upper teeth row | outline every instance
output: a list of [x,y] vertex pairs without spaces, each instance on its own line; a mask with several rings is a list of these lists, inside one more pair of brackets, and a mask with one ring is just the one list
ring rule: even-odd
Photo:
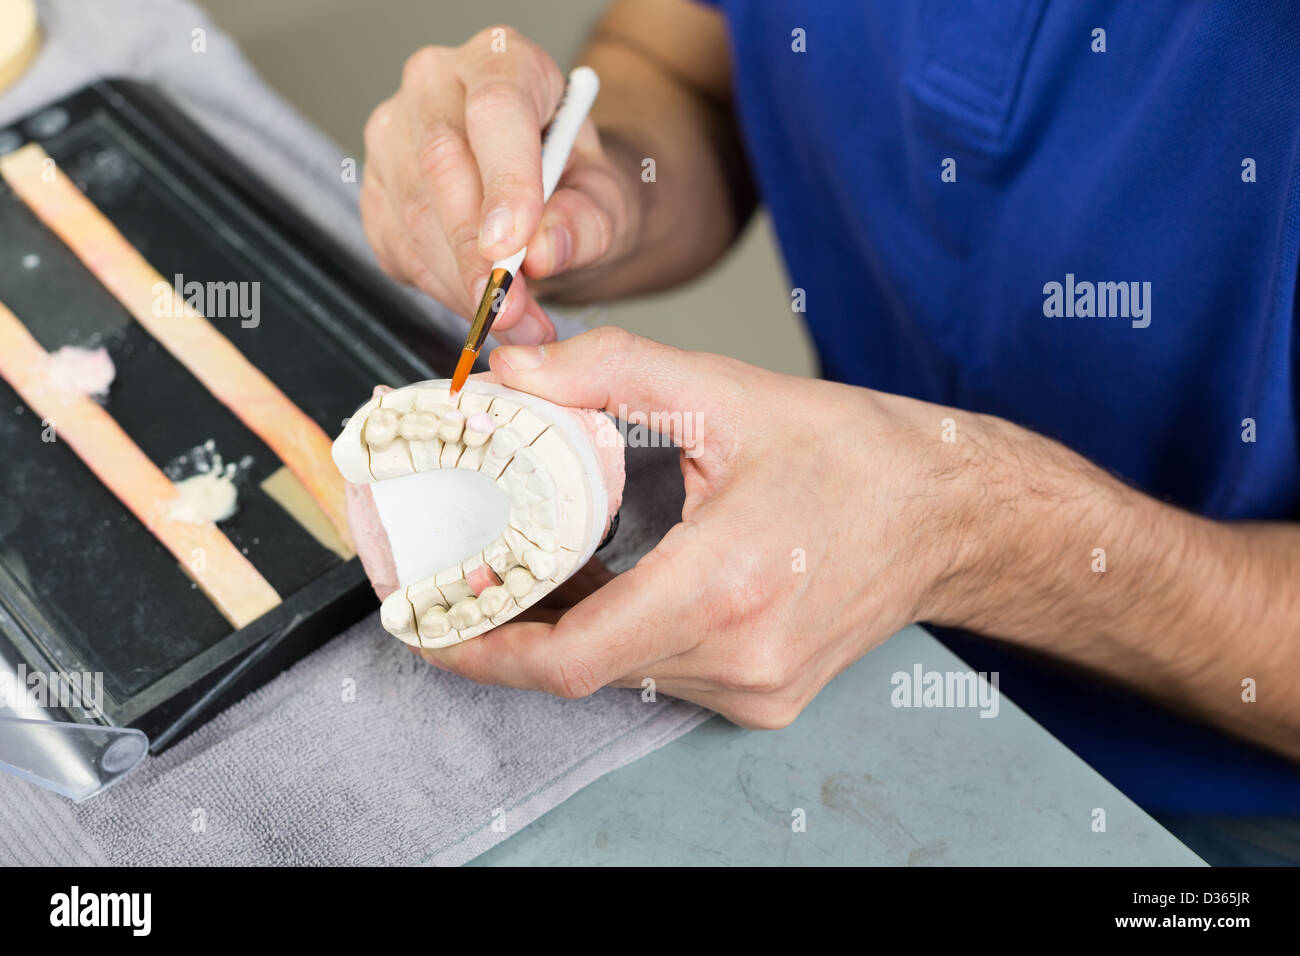
[[495,480],[500,476],[516,452],[538,439],[549,427],[548,423],[517,404],[482,393],[461,392],[461,408],[453,406],[445,388],[428,387],[403,389],[384,394],[375,407],[366,412],[361,433],[371,479],[378,480],[439,468],[456,467],[482,471]]
[[364,432],[364,439],[370,447],[380,449],[387,447],[398,437],[411,441],[432,441],[436,439],[448,444],[463,440],[470,447],[480,447],[487,442],[495,428],[495,420],[485,413],[477,413],[469,419],[460,410],[441,405],[441,410],[401,412],[394,409],[381,407],[373,410],[368,416]]

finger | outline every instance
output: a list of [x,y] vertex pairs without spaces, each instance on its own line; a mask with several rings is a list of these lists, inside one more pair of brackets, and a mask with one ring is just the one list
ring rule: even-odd
[[604,409],[626,418],[632,411],[646,416],[649,427],[665,434],[689,452],[703,437],[702,428],[722,427],[734,418],[744,388],[760,387],[764,371],[716,356],[677,349],[614,327],[602,327],[561,342],[531,348],[509,347],[497,349],[491,356],[491,365],[504,384],[568,406]]
[[453,304],[467,317],[479,303],[472,293],[474,285],[487,276],[491,262],[478,251],[479,213],[482,201],[482,189],[475,160],[464,129],[464,93],[455,76],[455,65],[448,51],[422,51],[408,60],[400,102],[403,121],[392,124],[396,160],[379,171],[397,198],[399,221],[430,271],[439,272],[457,295]]
[[616,577],[599,558],[593,557],[580,569],[543,599],[542,603],[555,607],[570,608],[593,594]]
[[[492,325],[493,334],[514,328],[523,317],[529,299],[526,280],[520,275],[516,275],[498,309]],[[487,274],[476,281],[472,290],[475,310],[479,308],[488,280]]]
[[387,275],[399,282],[408,282],[409,278],[399,266],[399,261],[390,248],[392,240],[398,230],[397,224],[393,221],[387,198],[382,192],[382,186],[378,184],[374,174],[368,168],[364,174],[359,199],[359,208],[365,235],[380,267]]
[[694,525],[679,524],[633,568],[621,574],[562,616],[554,626],[543,624],[507,624],[479,638],[445,648],[425,651],[426,658],[478,682],[538,690],[566,697],[583,697],[624,675],[686,651],[697,644],[703,634],[703,611],[692,597],[691,581],[703,570],[697,566]]
[[494,325],[493,332],[501,343],[512,345],[538,345],[556,341],[557,335],[553,322],[531,295],[526,297],[523,313],[513,325],[506,329],[499,329]]
[[394,133],[391,127],[397,112],[395,98],[382,102],[373,110],[364,127],[364,138],[366,154],[359,203],[365,233],[382,269],[397,281],[411,282],[412,277],[407,273],[395,251],[396,240],[400,237],[404,240],[404,230],[394,214],[394,197],[380,170],[392,162]]
[[367,171],[361,192],[360,203],[364,230],[382,270],[396,280],[413,286],[442,302],[454,302],[459,294],[438,275],[429,269],[398,222],[389,196],[376,176]]
[[[661,696],[690,702],[719,714],[732,723],[749,730],[766,730],[783,728],[792,723],[808,700],[795,692],[775,694],[758,694],[742,691],[720,690],[715,686],[698,680],[684,679],[662,679],[648,675],[644,677],[629,675],[609,684],[614,687],[644,691],[652,687],[656,700]],[[648,677],[654,684],[646,682]]]
[[473,41],[467,45],[460,73],[465,92],[465,124],[469,143],[474,154],[483,191],[479,237],[479,250],[491,260],[515,254],[536,229],[542,213],[541,129],[557,110],[564,86],[564,77],[550,58],[523,37],[506,35],[504,49]]
[[[478,199],[477,173],[468,159],[464,165],[471,179],[470,183],[446,183],[442,192],[432,192],[421,178],[410,113],[412,98],[430,101],[430,110],[453,111],[460,107],[458,87],[450,92],[437,86],[438,79],[433,73],[436,54],[425,49],[408,60],[404,73],[403,88],[398,95],[378,105],[367,121],[364,132],[367,156],[366,176],[387,200],[388,212],[384,233],[386,260],[409,282],[465,315],[471,310],[468,282],[487,269],[485,263],[473,262],[468,266],[476,275],[464,279],[450,246],[434,199],[445,194],[448,205],[467,189],[473,190],[468,207],[472,214]],[[445,159],[454,145],[453,131],[432,152]],[[429,83],[431,87],[412,92],[412,83]],[[368,196],[369,210],[377,210],[377,204]],[[448,160],[449,173],[454,179],[454,164]],[[472,234],[468,239],[473,252],[476,240]],[[415,76],[423,69],[429,76]]]
[[[591,265],[610,253],[617,237],[628,232],[628,212],[624,190],[613,168],[604,162],[582,161],[575,153],[576,158],[561,180],[560,185],[547,203],[537,232],[529,241],[523,268],[535,278],[554,275]],[[585,127],[590,125],[591,148],[594,153],[600,153],[595,131],[589,119]]]

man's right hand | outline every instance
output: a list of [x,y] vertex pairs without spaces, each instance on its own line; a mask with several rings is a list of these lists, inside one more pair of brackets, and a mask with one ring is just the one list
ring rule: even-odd
[[492,327],[500,339],[517,344],[537,344],[555,339],[554,326],[528,290],[527,278],[540,279],[621,257],[630,250],[638,213],[631,178],[606,155],[591,118],[584,122],[557,190],[543,210],[541,171],[541,131],[557,109],[565,87],[565,75],[542,48],[507,27],[485,29],[459,48],[425,47],[406,60],[398,92],[375,109],[365,128],[366,159],[360,205],[365,232],[386,274],[417,287],[467,318],[476,310],[493,261],[529,247],[524,263]]

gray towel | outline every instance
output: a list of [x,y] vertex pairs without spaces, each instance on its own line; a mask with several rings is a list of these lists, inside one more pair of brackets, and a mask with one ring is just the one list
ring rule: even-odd
[[[605,690],[578,702],[528,692],[480,686],[427,666],[387,635],[373,616],[340,636],[164,754],[147,761],[113,789],[79,806],[0,774],[0,864],[211,864],[462,863],[507,837],[597,777],[642,756],[702,722],[709,713],[691,705],[663,698],[648,704],[634,691]],[[341,152],[264,85],[231,42],[198,9],[180,0],[46,0],[40,7],[46,47],[29,73],[0,99],[0,125],[99,77],[125,76],[154,83],[319,225],[371,262],[356,212],[357,186],[340,182]],[[613,570],[624,570],[655,543],[680,514],[681,483],[672,449],[629,450],[627,493],[618,537],[604,555]],[[421,300],[431,323],[462,330],[461,320]],[[191,52],[195,29],[205,30],[206,53]],[[582,327],[560,317],[562,335]]]

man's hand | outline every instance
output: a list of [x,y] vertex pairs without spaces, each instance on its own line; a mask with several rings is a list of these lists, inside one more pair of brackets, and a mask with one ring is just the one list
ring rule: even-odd
[[554,326],[533,295],[585,302],[659,288],[700,273],[726,250],[753,208],[753,194],[729,104],[729,64],[723,18],[692,0],[619,0],[611,5],[579,60],[598,71],[602,88],[551,201],[542,204],[541,131],[560,103],[566,76],[545,51],[509,27],[488,27],[458,48],[424,47],[407,59],[398,92],[375,109],[365,128],[366,159],[360,202],[363,224],[382,269],[468,317],[476,310],[493,261],[528,247],[526,258],[493,324],[500,341],[532,343],[554,340]]
[[[930,621],[982,631],[1088,667],[1293,757],[1300,754],[1300,529],[1290,524],[1219,524],[1179,511],[1127,487],[1063,446],[1000,419],[863,389],[775,374],[724,357],[685,352],[606,327],[555,345],[498,348],[490,362],[502,383],[565,404],[646,416],[681,445],[686,494],[682,519],[651,553],[551,623],[510,623],[470,642],[423,654],[429,660],[476,680],[582,697],[607,684],[636,687],[648,676],[664,694],[696,701],[750,727],[784,727],[840,671],[909,622]],[[1257,703],[1242,700],[1246,677],[1258,684]]]
[[681,522],[635,566],[568,611],[556,624],[514,622],[454,648],[423,652],[429,659],[476,680],[582,697],[605,685],[638,686],[648,676],[664,694],[694,700],[748,727],[779,727],[789,723],[833,676],[898,629],[927,614],[930,587],[950,564],[952,511],[964,505],[944,472],[935,407],[859,389],[770,373],[724,357],[683,352],[609,327],[542,349],[507,349],[494,352],[491,368],[503,383],[564,404],[655,416],[669,436],[682,443],[686,498]]
[[[458,48],[425,47],[407,59],[398,93],[375,109],[364,131],[367,153],[361,196],[362,221],[382,268],[395,278],[413,284],[461,314],[472,315],[486,283],[491,262],[529,246],[522,273],[535,278],[589,265],[606,256],[625,254],[636,227],[630,185],[604,152],[591,119],[583,124],[561,184],[543,211],[540,146],[542,129],[557,108],[565,87],[565,75],[542,49],[512,30],[492,27]],[[526,279],[519,275],[494,323],[494,331],[505,341],[540,342],[555,338],[553,325],[528,292]]]

